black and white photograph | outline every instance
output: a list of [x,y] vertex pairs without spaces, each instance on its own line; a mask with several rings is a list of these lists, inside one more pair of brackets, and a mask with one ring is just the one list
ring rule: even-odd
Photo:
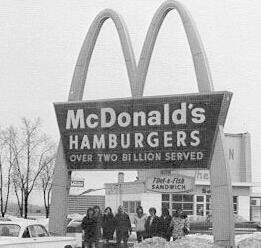
[[261,2],[257,0],[250,1],[218,0],[44,0],[0,0],[0,247],[7,248],[234,248],[261,248],[261,153],[259,149],[261,142],[261,105],[259,100],[261,88]]

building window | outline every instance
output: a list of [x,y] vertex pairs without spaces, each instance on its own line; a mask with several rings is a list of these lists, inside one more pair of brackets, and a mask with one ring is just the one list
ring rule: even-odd
[[257,204],[257,200],[255,199],[251,199],[250,204],[252,206],[256,206]]
[[211,196],[210,195],[206,195],[206,214],[207,216],[211,214]]
[[183,209],[183,212],[188,215],[193,215],[193,201],[194,197],[193,195],[185,194],[184,195],[178,194],[172,194],[172,214],[178,209],[180,208]]
[[[193,214],[202,216],[206,216],[211,215],[212,210],[211,207],[211,195],[209,194],[201,195],[183,194],[162,194],[162,205],[161,203],[162,208],[166,208],[169,209],[170,214],[172,214],[179,208],[183,209],[183,212],[188,215],[193,215]],[[233,196],[233,210],[234,214],[238,214],[238,196]]]
[[204,211],[205,212],[206,205],[205,201],[206,197],[205,195],[197,195],[196,198],[196,215],[203,216],[205,215]]
[[[211,195],[204,195],[204,196],[198,196],[196,197],[197,203],[196,202],[197,206],[196,213],[198,215],[202,215],[201,210],[201,205],[200,207],[201,202],[204,203],[205,214],[208,215],[212,214],[211,213]],[[236,214],[238,213],[238,196],[233,196],[233,213]],[[202,202],[202,197],[203,197],[203,201]]]
[[130,214],[135,213],[136,213],[136,210],[138,206],[141,206],[141,202],[139,201],[123,201],[123,205],[124,211]]
[[170,214],[174,214],[176,210],[180,208],[183,209],[183,212],[188,215],[192,215],[193,213],[193,201],[194,197],[193,195],[183,194],[185,195],[179,194],[162,194],[162,208],[166,208],[169,210]]
[[250,220],[253,221],[260,221],[261,217],[261,198],[259,197],[254,197],[256,198],[251,197],[250,200]]
[[162,209],[165,208],[169,209],[170,207],[170,206],[169,202],[162,202]]
[[170,197],[170,195],[168,194],[162,194],[162,201],[164,202],[165,201],[169,201]]
[[233,196],[233,210],[234,214],[237,214],[238,212],[238,197],[237,196]]
[[196,196],[197,202],[204,202],[204,196]]
[[175,202],[182,202],[182,196],[184,195],[174,194],[172,196],[172,201]]
[[165,208],[170,209],[170,201],[169,203],[170,199],[170,194],[162,194],[162,209]]

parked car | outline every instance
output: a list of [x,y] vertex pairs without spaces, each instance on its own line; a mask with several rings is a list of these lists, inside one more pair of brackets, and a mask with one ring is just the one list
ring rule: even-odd
[[[188,216],[190,224],[190,233],[212,233],[212,231],[213,221],[212,216],[198,216],[190,215],[192,216]],[[261,223],[253,221],[248,221],[241,216],[237,215],[234,215],[235,227],[235,233],[238,234],[249,233],[254,232],[261,231]]]
[[[84,216],[83,215],[79,215],[75,214],[77,215],[72,215],[68,216],[67,221],[68,222],[67,227],[66,236],[70,237],[74,237],[76,240],[76,247],[82,247],[83,245],[83,231],[81,227],[82,220]],[[135,240],[136,240],[136,234],[135,230],[136,228],[134,224],[132,224],[132,233],[130,237],[129,236],[129,241],[131,242]],[[114,232],[114,239],[111,241],[109,242],[114,243],[116,242],[116,232]]]
[[25,247],[29,248],[33,247],[42,248],[48,248],[52,247],[63,248],[75,248],[76,246],[75,242],[76,242],[74,238],[64,237],[55,237],[51,236],[44,226],[40,223],[34,220],[18,219],[14,220],[8,219],[0,219],[0,247]]
[[71,219],[72,218],[68,218],[68,223],[66,232],[66,236],[68,237],[72,237],[76,239],[76,247],[83,247],[83,231],[81,227],[81,223],[82,223],[83,216],[76,216],[78,217]]

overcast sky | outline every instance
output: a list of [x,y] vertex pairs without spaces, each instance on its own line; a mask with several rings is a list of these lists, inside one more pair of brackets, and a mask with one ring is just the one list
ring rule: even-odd
[[[92,21],[98,12],[105,8],[112,8],[119,12],[126,21],[130,34],[136,58],[138,60],[143,42],[151,19],[156,10],[163,1],[155,0],[109,0],[105,1],[89,0],[58,0],[54,1],[50,0],[39,1],[31,0],[1,0],[0,13],[0,126],[18,125],[22,117],[33,118],[39,116],[43,121],[44,129],[57,141],[59,134],[52,103],[59,101],[66,101],[76,60],[85,36]],[[260,90],[261,76],[261,1],[229,0],[182,0],[181,2],[189,9],[196,23],[202,38],[210,64],[215,90],[228,90],[234,93],[226,124],[225,131],[235,133],[250,132],[252,140],[252,155],[253,177],[254,181],[261,180],[261,171],[260,167],[261,159],[260,147],[261,141],[261,130],[260,126],[261,118]],[[197,92],[194,69],[184,31],[176,11],[169,13],[160,32],[152,58],[146,83],[145,95],[155,95]],[[107,21],[99,36],[90,66],[85,89],[84,99],[92,99],[130,96],[130,90],[125,66],[117,33],[111,21]],[[116,179],[116,174],[105,174],[99,184],[94,177],[89,178],[89,187],[99,187],[105,180]],[[131,180],[136,177],[134,173],[129,173],[127,179]]]

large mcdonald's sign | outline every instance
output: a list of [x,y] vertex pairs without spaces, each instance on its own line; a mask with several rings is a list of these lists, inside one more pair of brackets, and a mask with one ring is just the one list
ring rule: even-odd
[[100,101],[91,101],[64,103],[55,104],[56,113],[68,169],[134,169],[157,168],[207,168],[209,164],[215,133],[218,124],[223,125],[231,97],[230,92],[217,92],[212,94],[198,94],[171,96],[150,97],[135,99],[124,99]]
[[[87,73],[90,61],[96,41],[105,20],[109,18],[114,22],[119,36],[126,65],[132,94],[135,99],[131,100],[107,101],[92,103],[90,102],[74,104],[73,103],[55,104],[56,112],[68,167],[68,169],[124,169],[159,168],[197,168],[206,168],[211,153],[209,148],[214,138],[213,134],[209,135],[203,132],[199,133],[208,139],[201,137],[200,146],[209,147],[203,151],[192,149],[193,159],[188,163],[189,159],[181,159],[173,161],[169,157],[168,152],[176,152],[175,146],[171,148],[167,148],[163,146],[164,142],[160,138],[158,150],[153,149],[149,146],[135,147],[135,134],[139,132],[136,127],[129,127],[124,129],[118,125],[118,133],[113,126],[113,135],[121,136],[122,132],[129,132],[134,138],[130,139],[130,146],[122,150],[117,145],[117,149],[110,149],[108,145],[108,138],[98,146],[94,145],[111,132],[109,130],[100,126],[100,129],[94,128],[87,128],[66,129],[66,119],[70,112],[75,110],[77,117],[81,109],[84,114],[94,111],[94,115],[100,116],[96,113],[104,110],[98,107],[110,105],[115,111],[115,115],[125,111],[118,106],[125,106],[128,110],[131,117],[134,110],[130,110],[130,108],[136,108],[142,102],[153,102],[154,107],[156,103],[163,106],[164,99],[168,98],[148,100],[137,99],[142,97],[146,77],[154,46],[161,26],[167,13],[173,9],[177,10],[182,20],[184,28],[186,32],[192,55],[198,83],[198,87],[201,93],[209,93],[213,88],[212,82],[204,49],[200,37],[188,12],[180,3],[172,1],[167,1],[158,9],[153,18],[145,39],[139,61],[136,63],[132,46],[126,25],[122,17],[116,12],[110,9],[105,9],[98,14],[92,23],[87,34],[81,49],[76,65],[69,96],[69,101],[81,101]],[[212,107],[219,105],[218,108],[207,109],[206,117],[208,120],[203,125],[211,121],[208,115],[215,112],[217,117],[221,109],[222,97],[216,102],[218,93],[215,98],[211,93],[212,101]],[[144,157],[152,149],[159,156],[165,156],[156,161],[153,159],[135,159],[141,156],[138,149],[143,150]],[[207,96],[193,96],[190,101],[199,101],[203,104]],[[186,100],[189,100],[191,96],[184,96],[184,104],[192,104]],[[153,112],[153,106],[146,105],[147,110],[141,109],[140,111],[148,112],[148,108]],[[91,143],[85,149],[81,149],[83,142]],[[169,129],[173,127],[157,125],[159,129]],[[178,108],[177,100],[173,97],[170,102],[175,101],[174,105]],[[188,158],[191,153],[187,153],[182,156]],[[219,123],[216,120],[214,124],[211,129]],[[102,136],[93,136],[97,132]],[[83,115],[84,123],[88,120]],[[190,123],[185,128],[191,129]],[[124,161],[124,154],[129,157]],[[147,133],[152,127],[147,127]],[[194,159],[194,151],[196,155],[197,159]],[[224,111],[227,112],[227,104]],[[71,145],[77,143],[77,147]],[[165,115],[161,111],[160,115]],[[180,152],[177,156],[180,158]],[[85,134],[81,131],[85,130]],[[179,151],[182,149],[177,147]]]
[[[169,0],[160,5],[151,22],[143,45],[139,61],[136,62],[127,27],[122,17],[115,10],[107,9],[100,12],[93,21],[88,31],[80,52],[75,68],[67,103],[56,104],[55,107],[62,140],[59,145],[54,177],[50,218],[50,232],[57,235],[65,235],[68,197],[68,183],[70,175],[69,169],[85,168],[94,169],[122,168],[159,167],[156,162],[140,163],[133,161],[129,162],[111,163],[100,162],[98,157],[98,162],[87,163],[82,161],[69,161],[72,154],[76,155],[74,159],[82,157],[77,153],[83,148],[94,154],[100,153],[102,148],[107,152],[111,151],[110,146],[121,144],[114,152],[121,155],[125,152],[132,155],[137,148],[142,152],[150,148],[162,154],[166,159],[166,153],[174,153],[173,158],[178,157],[177,152],[182,153],[184,157],[197,158],[197,161],[182,162],[159,160],[162,167],[191,168],[199,167],[204,168],[209,164],[211,184],[214,243],[227,247],[235,247],[232,196],[232,189],[224,140],[224,134],[223,127],[231,97],[231,92],[215,92],[205,51],[195,24],[189,13],[180,2]],[[143,91],[150,61],[155,43],[162,24],[168,12],[175,9],[179,14],[185,30],[193,59],[199,94],[163,97],[143,98]],[[103,24],[107,19],[111,19],[115,25],[119,36],[128,74],[132,97],[131,99],[124,99],[87,102],[82,101],[87,73],[95,44]],[[126,148],[121,143],[121,135],[128,132],[132,143]],[[108,138],[109,142],[103,142],[103,138]],[[93,141],[88,143],[90,136]],[[141,142],[142,136],[146,143]],[[136,143],[140,147],[134,147]]]

